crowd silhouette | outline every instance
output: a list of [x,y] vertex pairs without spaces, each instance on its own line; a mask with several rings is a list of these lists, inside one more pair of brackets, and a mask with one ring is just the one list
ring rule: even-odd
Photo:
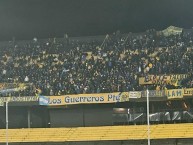
[[127,34],[122,34],[118,31],[112,34],[108,35],[102,40],[89,40],[86,39],[81,41],[66,37],[62,39],[55,39],[39,40],[35,38],[31,41],[11,41],[0,48],[0,83],[19,83],[30,84],[26,88],[16,92],[12,92],[2,93],[1,96],[34,96],[37,90],[41,90],[41,94],[46,95],[62,95],[69,94],[92,93],[124,92],[129,91],[140,91],[146,88],[144,86],[139,84],[139,77],[144,77],[151,74],[157,75],[162,74],[189,74],[188,78],[183,80],[180,86],[175,86],[166,83],[150,85],[150,89],[157,89],[162,90],[166,88],[193,87],[193,79],[192,75],[193,69],[193,32],[182,32],[181,34],[166,36],[152,29],[143,33],[135,34],[131,33]]

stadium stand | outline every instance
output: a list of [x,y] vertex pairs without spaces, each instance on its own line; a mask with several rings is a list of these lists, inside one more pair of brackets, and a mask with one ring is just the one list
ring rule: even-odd
[[[105,141],[113,140],[111,141],[120,140],[142,140],[147,139],[147,126],[145,125],[137,125],[135,126],[113,126],[93,127],[89,127],[67,128],[51,128],[17,129],[10,129],[8,133],[9,137],[9,142],[54,142],[77,141]],[[193,124],[189,123],[191,124],[167,124],[151,125],[151,139],[169,139],[192,138],[193,134]],[[0,134],[0,138],[1,142],[6,142],[6,130],[2,130]]]
[[[154,30],[147,30],[146,32],[137,34],[122,34],[118,31],[110,35],[90,38],[68,38],[39,40],[35,38],[31,41],[13,41],[0,43],[0,98],[3,98],[0,104],[0,129],[0,145],[6,143],[6,127],[5,106],[6,98],[9,98],[9,119],[8,140],[10,144],[19,145],[60,145],[64,144],[95,145],[103,145],[107,144],[116,145],[127,145],[146,144],[147,138],[146,111],[146,92],[147,86],[140,83],[140,78],[144,78],[144,82],[147,83],[150,75],[158,76],[161,75],[168,76],[181,74],[187,76],[177,82],[170,83],[166,81],[148,84],[150,101],[151,143],[157,145],[166,144],[171,145],[184,144],[188,145],[192,144],[193,130],[193,98],[193,46],[192,42],[193,36],[193,31],[183,30],[181,33],[168,35]],[[49,104],[50,100],[57,101],[57,96],[60,100],[63,95],[74,98],[78,95],[88,98],[88,104],[81,104],[79,100],[74,105],[72,100],[69,104]],[[123,101],[118,100],[110,102],[105,101],[100,104],[96,104],[96,100],[89,104],[90,98],[96,98],[102,94],[107,97],[114,94],[123,97]],[[49,100],[46,105],[40,104],[41,97]]]
[[[175,35],[165,36],[154,30],[149,30],[144,33],[138,34],[132,34],[124,35],[119,32],[106,36],[103,42],[97,39],[92,41],[86,40],[84,41],[60,39],[38,40],[37,38],[32,41],[21,42],[17,41],[11,42],[0,49],[1,53],[0,69],[3,71],[0,74],[0,83],[34,83],[25,90],[27,91],[22,90],[16,93],[8,94],[5,93],[0,95],[8,96],[13,95],[17,96],[28,95],[26,96],[34,95],[35,89],[40,89],[43,95],[59,95],[70,94],[93,93],[115,92],[134,91],[144,90],[144,87],[138,83],[138,78],[141,76],[146,76],[150,74],[190,74],[190,78],[184,81],[180,87],[193,87],[192,72],[193,65],[192,60],[193,56],[192,43],[192,33],[188,32]],[[160,89],[169,88],[167,89],[180,88],[165,83],[158,85],[152,85],[150,89],[156,89],[157,86]]]

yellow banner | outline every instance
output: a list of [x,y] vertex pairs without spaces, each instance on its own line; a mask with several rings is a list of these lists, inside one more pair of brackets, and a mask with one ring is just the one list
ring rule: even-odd
[[0,83],[0,90],[13,88],[17,88],[24,87],[29,85],[33,85],[29,83]]
[[129,94],[129,98],[138,99],[136,98],[141,98],[141,91],[130,91]]
[[154,84],[163,84],[164,82],[172,84],[176,86],[180,85],[177,83],[180,83],[180,81],[186,78],[188,78],[188,74],[173,74],[171,75],[149,75],[146,77],[140,77],[139,80],[139,84],[143,85]]
[[102,103],[109,103],[122,102],[129,101],[129,93],[127,92],[118,92],[116,93],[110,93],[92,94],[80,94],[74,95],[56,96],[39,96],[39,104],[42,105],[46,105],[50,106],[55,105],[60,105],[77,104],[85,104]]
[[170,90],[166,90],[168,99],[182,98],[183,98],[183,96],[184,90],[182,89],[174,89]]
[[184,97],[193,96],[193,88],[184,88]]

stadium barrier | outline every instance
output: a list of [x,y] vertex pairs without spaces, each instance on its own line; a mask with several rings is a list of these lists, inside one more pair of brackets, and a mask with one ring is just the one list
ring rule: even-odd
[[[45,128],[23,129],[9,129],[8,132],[8,140],[10,143],[17,142],[21,143],[24,142],[54,142],[77,141],[97,141],[114,140],[112,141],[119,140],[142,140],[147,139],[147,125],[136,125],[134,126],[112,126],[92,127],[88,127],[66,128]],[[172,139],[179,138],[177,139],[188,138],[192,138],[193,134],[193,124],[191,123],[186,123],[188,124],[181,123],[183,124],[165,124],[151,125],[150,128],[150,138],[153,139]],[[5,143],[6,141],[6,131],[4,128],[0,133],[0,143]]]

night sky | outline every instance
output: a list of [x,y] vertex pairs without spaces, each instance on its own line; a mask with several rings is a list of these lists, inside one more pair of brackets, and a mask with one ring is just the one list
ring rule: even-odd
[[63,37],[64,33],[68,33],[69,36],[80,36],[103,35],[108,33],[112,33],[119,29],[122,33],[135,32],[141,32],[153,28],[160,30],[172,25],[185,28],[193,28],[193,0],[0,0],[0,41],[11,40],[14,36],[17,40],[32,39],[35,37],[40,38]]

